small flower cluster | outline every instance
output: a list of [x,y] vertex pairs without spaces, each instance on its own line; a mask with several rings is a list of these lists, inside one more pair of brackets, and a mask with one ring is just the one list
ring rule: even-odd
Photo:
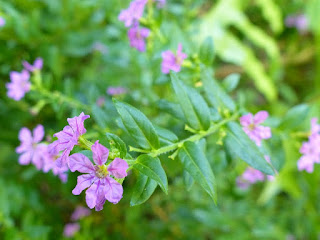
[[[243,127],[244,132],[248,135],[250,139],[254,141],[259,148],[263,139],[268,139],[272,136],[270,127],[263,126],[259,125],[264,122],[269,116],[268,112],[264,111],[260,111],[254,115],[250,113],[240,117],[240,122]],[[274,177],[269,175],[265,177],[265,176],[262,172],[251,167],[248,167],[245,171],[241,176],[237,178],[237,187],[244,189],[248,188],[252,184],[257,182],[261,182],[267,179],[273,181]],[[265,160],[271,164],[270,156],[265,155]]]
[[107,90],[107,94],[111,96],[120,95],[127,93],[127,89],[123,87],[109,87]]
[[305,170],[310,173],[313,172],[314,168],[314,163],[320,163],[320,125],[318,124],[317,123],[318,119],[316,118],[312,118],[311,121],[311,132],[308,139],[308,142],[303,142],[302,147],[300,148],[300,152],[304,155],[298,160],[297,164],[299,172],[300,171]]
[[59,157],[56,153],[52,155],[48,150],[48,145],[41,142],[44,136],[44,128],[42,125],[38,125],[35,129],[34,127],[32,134],[28,128],[22,128],[19,133],[19,139],[22,143],[16,149],[17,153],[21,154],[19,158],[19,163],[22,165],[27,165],[31,163],[35,165],[38,170],[42,170],[43,172],[47,172],[52,170],[53,174],[58,176],[63,182],[67,182],[67,174],[68,168],[65,166],[59,169],[55,164],[55,160]]
[[180,72],[182,63],[187,57],[187,55],[186,54],[182,52],[182,44],[178,44],[178,47],[177,52],[175,55],[172,51],[168,50],[163,52],[162,55],[162,62],[161,69],[162,73],[167,74],[171,71],[170,70],[174,71],[175,72]]
[[14,71],[10,72],[10,78],[11,82],[7,83],[6,87],[8,91],[7,93],[8,97],[13,99],[17,101],[21,100],[27,92],[29,92],[31,88],[31,84],[29,80],[30,76],[29,72],[34,72],[42,69],[43,61],[41,58],[37,58],[34,63],[33,65],[32,65],[25,61],[23,61],[23,65],[25,69],[23,69],[21,73]]
[[71,220],[72,222],[66,224],[64,228],[64,232],[63,233],[64,237],[70,238],[74,236],[80,229],[80,225],[77,221],[82,219],[85,217],[90,215],[91,213],[92,212],[88,209],[82,206],[78,206],[75,210],[71,216]]
[[148,28],[144,28],[139,26],[139,21],[143,14],[146,3],[147,4],[148,0],[135,0],[130,3],[130,4],[128,8],[121,11],[118,17],[119,20],[124,22],[125,26],[127,27],[131,27],[128,31],[128,37],[130,41],[130,46],[137,49],[138,51],[143,52],[146,50],[145,38],[149,37],[150,31]]
[[285,24],[287,27],[291,27],[291,28],[295,27],[299,32],[299,33],[303,34],[307,32],[309,23],[307,18],[304,14],[300,14],[298,15],[294,15],[288,16],[285,20]]

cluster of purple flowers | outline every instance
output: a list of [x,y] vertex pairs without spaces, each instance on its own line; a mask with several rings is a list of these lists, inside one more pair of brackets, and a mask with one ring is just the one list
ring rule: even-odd
[[56,159],[56,158],[60,157],[56,153],[54,154],[49,153],[47,144],[41,142],[44,136],[44,128],[42,125],[38,125],[35,129],[34,127],[32,134],[28,128],[22,128],[19,133],[19,139],[22,143],[16,149],[17,153],[21,154],[19,158],[19,163],[22,165],[27,165],[31,163],[35,165],[37,169],[46,172],[52,169],[53,174],[58,176],[63,182],[67,182],[67,173],[68,169],[66,166],[59,168],[54,164]]
[[26,93],[30,91],[31,87],[30,76],[29,72],[34,72],[41,69],[43,65],[43,61],[41,58],[37,58],[34,63],[33,65],[25,61],[23,61],[23,65],[25,69],[23,69],[21,73],[19,72],[14,71],[10,72],[10,78],[11,82],[7,83],[6,87],[8,91],[7,93],[8,97],[13,99],[16,101],[18,101],[22,99]]
[[[269,139],[272,135],[270,127],[263,126],[259,125],[264,122],[268,117],[269,115],[267,111],[260,111],[254,115],[250,113],[240,117],[240,122],[243,127],[244,132],[248,135],[250,139],[254,141],[259,148],[263,139]],[[257,182],[261,182],[267,179],[273,181],[274,177],[269,175],[265,177],[265,176],[262,172],[251,167],[248,167],[245,171],[241,176],[237,178],[237,187],[244,189],[248,188],[252,184]],[[271,164],[270,157],[266,155],[265,160]]]
[[316,118],[312,118],[311,121],[311,132],[310,134],[307,142],[303,142],[302,146],[300,149],[300,153],[303,153],[302,157],[298,160],[297,164],[299,172],[300,171],[305,170],[310,173],[313,172],[314,168],[314,163],[320,163],[320,125],[318,124],[317,123],[318,119]]
[[297,15],[292,15],[288,16],[285,20],[285,24],[287,27],[291,27],[291,28],[295,27],[299,32],[299,33],[303,34],[307,32],[309,23],[307,18],[304,14],[301,14]]
[[175,72],[180,72],[182,63],[187,57],[187,55],[186,54],[182,52],[182,44],[178,44],[178,47],[177,52],[175,55],[172,51],[168,50],[163,52],[162,55],[162,62],[161,69],[162,73],[167,74],[171,71],[170,70],[174,71]]
[[137,49],[138,51],[143,52],[145,51],[146,47],[145,39],[149,36],[150,32],[150,30],[139,26],[139,21],[143,14],[146,3],[147,4],[148,0],[135,0],[130,3],[130,4],[128,8],[121,11],[118,17],[119,20],[124,22],[125,26],[129,28],[128,33],[128,37],[130,41],[130,46]]
[[71,219],[72,222],[68,223],[65,225],[63,235],[68,238],[73,237],[80,229],[80,224],[76,221],[78,221],[91,214],[91,211],[87,208],[82,206],[78,206],[72,214],[70,219]]
[[0,27],[3,27],[6,23],[5,19],[2,17],[0,17]]
[[48,145],[40,143],[44,135],[44,127],[40,125],[33,130],[33,137],[27,128],[22,128],[19,135],[22,144],[17,148],[17,152],[22,154],[19,159],[19,163],[24,165],[32,162],[38,169],[42,169],[46,172],[52,169],[54,173],[58,175],[65,181],[66,177],[65,173],[69,169],[73,172],[77,171],[85,174],[78,176],[77,184],[72,193],[78,196],[84,189],[88,188],[86,191],[86,201],[89,208],[94,208],[98,211],[102,210],[106,200],[115,204],[121,200],[123,192],[122,185],[117,181],[127,176],[127,170],[129,166],[125,160],[117,158],[107,164],[109,154],[109,150],[97,141],[91,146],[95,166],[88,157],[80,153],[76,153],[69,156],[75,145],[79,145],[79,138],[87,131],[84,127],[84,121],[90,117],[82,112],[79,116],[67,119],[69,125],[65,126],[62,131],[53,135],[59,139]]

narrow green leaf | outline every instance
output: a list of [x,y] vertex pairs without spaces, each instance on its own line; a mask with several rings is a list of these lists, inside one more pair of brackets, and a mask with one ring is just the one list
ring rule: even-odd
[[133,206],[141,204],[148,200],[155,190],[157,186],[158,185],[156,181],[143,174],[140,172],[136,183],[135,184],[133,188],[133,193],[131,198],[130,205]]
[[180,81],[176,73],[171,73],[172,86],[177,96],[178,100],[183,112],[189,126],[197,130],[202,130],[200,129],[207,130],[210,126],[210,112],[209,108],[207,104],[200,94],[194,89],[186,86]]
[[205,64],[209,66],[212,64],[214,57],[214,48],[213,41],[212,37],[207,37],[203,42],[200,47],[199,56],[201,61]]
[[308,105],[304,104],[300,104],[290,109],[285,116],[279,126],[280,129],[291,129],[296,127],[300,125],[307,117],[310,110],[310,108]]
[[183,173],[183,181],[187,189],[187,191],[190,191],[194,183],[194,179],[192,177],[188,172],[184,170]]
[[203,66],[201,66],[201,78],[203,82],[206,95],[207,98],[210,104],[218,109],[221,108],[227,108],[232,111],[234,111],[236,107],[233,101],[227,94],[221,86],[217,83],[213,77],[213,73],[207,68]]
[[166,145],[174,143],[178,141],[179,140],[177,136],[172,132],[166,129],[162,128],[158,126],[154,126],[157,134],[158,134],[160,142],[161,143]]
[[186,141],[179,151],[178,155],[185,169],[192,177],[196,181],[197,181],[212,198],[216,204],[217,198],[215,188],[215,179],[210,165],[205,155],[197,145],[193,142]]
[[92,112],[93,117],[96,122],[101,128],[106,129],[108,125],[107,123],[108,121],[108,116],[104,110],[95,104],[91,106]]
[[239,124],[235,122],[229,122],[227,125],[227,134],[224,140],[226,145],[231,152],[238,157],[246,162],[254,168],[259,170],[269,175],[273,175],[274,171],[270,165],[265,159],[263,155],[260,151],[256,145],[247,135],[243,130]]
[[118,112],[126,129],[131,136],[136,142],[139,146],[145,149],[158,149],[160,145],[158,137],[154,128],[152,124],[146,116],[142,112],[128,104],[119,101],[115,99],[113,101]]
[[166,174],[163,168],[159,159],[160,158],[154,158],[148,155],[144,154],[145,155],[140,155],[133,166],[135,169],[149,177],[157,182],[163,191],[167,194],[168,192],[168,183]]
[[127,149],[125,144],[117,135],[110,133],[106,133],[106,136],[109,142],[109,145],[111,141],[114,142],[114,147],[118,149],[120,152],[120,158],[125,158],[127,153]]
[[238,84],[240,79],[240,75],[238,74],[231,74],[229,75],[224,79],[222,83],[224,88],[227,92],[231,92],[232,91],[236,88]]
[[161,110],[164,111],[169,114],[176,118],[185,122],[186,122],[186,120],[183,112],[179,104],[170,102],[166,100],[162,99],[158,101],[158,105]]

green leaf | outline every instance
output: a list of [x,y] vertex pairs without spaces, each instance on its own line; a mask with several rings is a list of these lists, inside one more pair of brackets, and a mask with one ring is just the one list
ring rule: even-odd
[[163,99],[162,99],[158,101],[158,105],[161,110],[166,112],[176,118],[185,122],[186,120],[183,112],[179,104],[173,103]]
[[300,104],[290,109],[284,117],[282,121],[279,126],[280,129],[291,129],[296,127],[300,125],[307,117],[310,110],[310,108],[308,105],[304,104]]
[[209,66],[212,64],[214,57],[214,50],[213,41],[212,37],[207,37],[203,42],[200,47],[199,55],[201,62]]
[[228,108],[229,110],[234,111],[236,107],[233,101],[227,94],[224,90],[216,81],[213,77],[213,73],[207,68],[203,66],[201,66],[201,78],[203,82],[206,95],[207,98],[210,104],[218,109],[224,108]]
[[119,101],[115,99],[113,101],[118,112],[126,129],[131,136],[136,142],[139,146],[145,149],[158,149],[160,145],[158,137],[154,128],[152,124],[146,116],[142,112],[128,104]]
[[228,92],[230,92],[236,88],[238,84],[240,79],[240,75],[238,74],[231,74],[229,75],[224,79],[222,84],[223,84],[224,89]]
[[94,104],[91,108],[92,109],[92,113],[93,117],[96,122],[101,128],[106,129],[108,125],[107,123],[108,121],[108,116],[104,110],[98,106]]
[[192,177],[196,181],[197,181],[212,198],[216,204],[217,198],[215,188],[215,179],[210,165],[205,155],[197,145],[193,142],[186,141],[179,151],[178,155],[185,169]]
[[109,145],[111,141],[115,143],[114,144],[113,146],[120,151],[120,158],[125,158],[127,153],[127,149],[125,144],[117,135],[110,133],[106,133],[106,136],[109,142]]
[[273,175],[274,171],[270,165],[265,159],[263,155],[260,151],[256,145],[247,135],[243,130],[239,124],[235,122],[228,122],[227,125],[227,134],[224,140],[227,147],[232,153],[246,162],[254,168],[259,170],[269,175]]
[[84,155],[90,159],[92,160],[92,155],[93,157],[92,151],[88,150],[83,150],[79,152],[77,152],[83,154]]
[[175,143],[176,142],[179,140],[177,136],[172,132],[166,129],[162,128],[158,126],[154,126],[157,134],[158,134],[160,142],[161,143],[166,145]]
[[194,183],[194,180],[190,174],[185,170],[183,172],[183,181],[187,189],[187,191],[190,191]]
[[141,204],[148,200],[155,190],[157,186],[158,185],[156,181],[141,173],[140,172],[138,178],[133,188],[133,193],[131,198],[130,205],[133,206]]
[[183,112],[189,126],[196,130],[207,130],[210,126],[210,111],[208,105],[202,97],[195,89],[187,87],[180,81],[176,73],[171,73],[172,86],[177,96],[178,100]]
[[163,191],[167,194],[168,192],[168,183],[166,174],[163,168],[159,159],[160,158],[154,158],[148,155],[144,154],[145,155],[140,155],[135,162],[133,166],[135,169],[149,177],[157,182]]

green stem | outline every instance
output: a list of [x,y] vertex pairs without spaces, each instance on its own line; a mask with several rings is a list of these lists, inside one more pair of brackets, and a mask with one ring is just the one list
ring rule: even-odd
[[85,148],[83,149],[91,150],[91,148],[93,144],[93,143],[89,141],[82,136],[80,136],[78,140],[80,147]]
[[229,122],[236,119],[238,116],[238,114],[236,112],[234,115],[229,118],[223,120],[217,124],[212,126],[206,131],[201,132],[197,134],[193,135],[174,144],[160,148],[156,150],[153,150],[150,155],[153,157],[156,157],[160,155],[177,149],[181,147],[182,147],[185,142],[190,141],[195,142],[214,133],[218,130],[224,125]]

